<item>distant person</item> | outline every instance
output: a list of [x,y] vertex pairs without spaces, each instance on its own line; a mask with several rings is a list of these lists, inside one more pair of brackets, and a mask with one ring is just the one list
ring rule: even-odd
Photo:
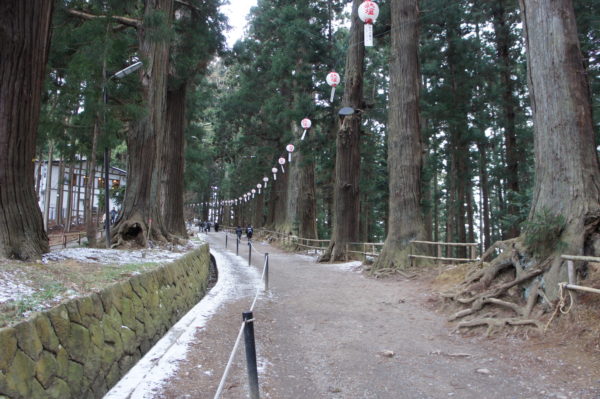
[[217,232],[218,232],[219,228],[219,224],[220,223],[216,222],[214,224],[214,231]]
[[235,232],[236,232],[236,233],[238,240],[241,240],[242,232],[242,228],[238,225]]
[[253,229],[252,225],[248,225],[248,227],[246,229],[246,233],[248,240],[251,240],[253,235]]
[[115,223],[115,218],[116,220],[117,213],[113,207],[110,212],[110,223],[113,224]]
[[210,231],[210,222],[208,221],[207,220],[204,224],[204,232],[207,233]]

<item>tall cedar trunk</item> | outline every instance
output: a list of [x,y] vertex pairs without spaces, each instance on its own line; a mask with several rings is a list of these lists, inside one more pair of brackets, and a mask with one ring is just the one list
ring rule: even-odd
[[318,239],[316,219],[317,219],[316,204],[315,173],[315,166],[313,158],[299,154],[294,156],[296,160],[300,165],[298,180],[300,187],[300,195],[298,199],[298,209],[297,218],[299,226],[299,236],[305,238]]
[[345,107],[351,107],[355,110],[354,114],[340,118],[336,141],[336,154],[334,196],[333,231],[329,246],[325,253],[321,256],[320,261],[336,261],[345,259],[346,255],[345,249],[347,242],[358,242],[359,230],[360,192],[359,188],[360,176],[360,154],[361,114],[365,107],[363,98],[364,40],[363,24],[358,17],[358,8],[363,0],[353,0],[351,20],[350,38],[347,53],[344,81],[344,92],[342,104]]
[[34,189],[34,165],[36,139],[41,97],[50,42],[50,27],[54,1],[16,0],[3,0],[0,4],[0,93],[0,192],[0,257],[27,260],[39,258],[42,254],[49,251],[48,238],[44,228],[42,215],[38,206]]
[[262,227],[264,223],[264,198],[265,196],[263,191],[261,189],[261,194],[256,193],[256,196],[254,202],[255,209],[254,210],[254,215],[253,226],[257,228]]
[[173,0],[146,0],[144,7],[144,22],[138,30],[139,49],[144,65],[141,75],[143,97],[147,106],[147,113],[137,121],[127,135],[128,156],[128,179],[122,211],[122,216],[113,231],[113,242],[120,245],[130,241],[140,246],[147,246],[147,236],[157,241],[163,241],[168,238],[168,233],[164,227],[161,212],[161,166],[160,157],[163,149],[158,146],[167,141],[161,136],[166,134],[166,106],[169,51],[169,35],[159,37],[160,32],[170,28],[173,11]]
[[411,240],[425,239],[426,233],[421,210],[421,193],[422,145],[420,128],[419,105],[419,85],[420,73],[418,57],[418,0],[392,0],[391,7],[392,32],[391,37],[390,74],[388,129],[389,209],[389,230],[382,251],[375,264],[375,268],[402,267],[407,266]]
[[[93,205],[94,203],[94,189],[96,166],[96,157],[98,134],[98,123],[97,119],[93,129],[91,156],[87,163],[88,171],[84,199],[85,209],[84,213],[86,229],[86,238],[90,247],[95,247],[97,244],[96,234],[97,235],[96,223],[94,219]],[[98,214],[99,216],[100,209],[98,209]]]
[[83,165],[82,156],[80,156],[79,159],[79,172],[77,176],[77,181],[76,210],[76,217],[78,227],[81,223],[80,217],[80,212],[81,190],[81,184],[83,177]]
[[70,233],[72,221],[73,205],[73,182],[75,174],[75,170],[73,161],[69,165],[69,176],[68,187],[67,196],[68,194],[67,201],[67,205],[66,220],[65,231]]
[[[301,152],[297,152],[292,155],[292,163],[288,162],[288,155],[284,156],[287,162],[285,166],[287,177],[287,199],[284,225],[278,227],[284,232],[292,232],[292,234],[298,235],[298,225],[299,197],[301,196],[302,188],[300,184],[300,179],[302,155]],[[292,131],[295,131],[295,122],[292,125]]]
[[162,135],[167,141],[162,144],[163,151],[161,159],[163,172],[161,180],[161,185],[163,192],[162,214],[165,228],[171,234],[185,238],[187,237],[183,210],[184,204],[184,136],[186,121],[186,103],[188,83],[184,82],[176,88],[167,91],[167,112],[166,119],[168,135]]
[[[462,40],[459,21],[453,17],[447,21],[446,36],[448,45],[447,56],[448,67],[451,74],[450,87],[454,101],[450,105],[451,109],[449,126],[452,169],[450,190],[452,201],[448,204],[452,209],[453,220],[451,221],[454,229],[452,237],[448,237],[447,242],[454,240],[464,243],[467,239],[466,228],[466,209],[465,205],[466,191],[466,180],[470,178],[468,168],[469,145],[467,139],[468,126],[466,106],[468,102],[467,93],[463,87],[464,82],[468,82],[468,77],[461,65],[461,55],[457,47],[457,41]],[[467,252],[464,247],[453,248],[449,246],[448,250],[452,252],[454,256],[465,257]]]
[[64,223],[63,216],[63,208],[64,186],[64,173],[65,169],[64,160],[61,159],[59,162],[59,170],[57,182],[56,217],[56,222],[59,226]]
[[[566,217],[566,226],[560,238],[566,247],[560,252],[576,255],[598,255],[594,246],[598,240],[598,225],[600,221],[600,173],[595,143],[587,81],[578,40],[574,11],[571,0],[542,1],[538,0],[520,0],[527,51],[529,88],[534,120],[535,174],[536,178],[529,220],[545,210]],[[546,293],[553,299],[557,297],[557,282],[566,279],[566,271],[560,258],[556,257],[550,269],[544,277]]]
[[[502,123],[504,130],[504,135],[506,159],[506,170],[507,190],[515,193],[519,193],[518,164],[519,159],[516,130],[516,113],[515,111],[518,107],[517,100],[514,95],[514,85],[511,75],[514,69],[510,56],[511,39],[510,28],[506,20],[506,15],[505,0],[499,0],[492,3],[493,10],[492,13],[498,59],[500,67],[500,80],[502,88],[502,106],[503,114]],[[520,232],[519,223],[511,223],[511,225],[504,234],[506,238],[513,238],[518,236]],[[514,201],[509,198],[507,211],[509,216],[517,216],[519,210]]]
[[481,211],[482,217],[483,242],[484,246],[481,250],[485,250],[490,247],[491,243],[490,215],[489,206],[489,188],[487,168],[487,157],[486,144],[479,142],[478,147],[480,155],[480,187],[482,207]]
[[473,191],[473,187],[471,179],[468,179],[466,183],[467,187],[466,188],[466,198],[465,198],[467,213],[468,237],[467,235],[468,242],[473,243],[475,242],[474,217],[474,206]]
[[289,168],[287,164],[283,166],[286,173],[282,173],[280,165],[278,167],[279,171],[277,174],[277,180],[272,182],[270,201],[271,199],[270,217],[271,223],[269,227],[276,231],[287,233],[291,232],[287,228],[287,197],[288,193],[287,189],[289,173]]

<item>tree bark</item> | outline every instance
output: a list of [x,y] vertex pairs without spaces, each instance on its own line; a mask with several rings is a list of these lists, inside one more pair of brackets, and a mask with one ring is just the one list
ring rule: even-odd
[[489,208],[489,188],[487,166],[487,157],[486,144],[479,142],[478,147],[480,155],[480,184],[482,207],[481,211],[482,215],[483,244],[482,252],[490,247],[491,243],[490,213]]
[[336,154],[334,196],[333,233],[328,248],[320,258],[320,261],[338,261],[346,258],[345,243],[358,241],[359,231],[360,191],[359,187],[360,177],[360,141],[362,113],[365,108],[363,97],[364,49],[364,36],[362,24],[358,17],[358,8],[363,0],[353,0],[351,19],[350,37],[347,54],[344,81],[343,106],[351,107],[355,110],[354,114],[340,118],[336,139]]
[[73,182],[75,174],[75,170],[74,163],[70,162],[68,166],[69,168],[69,176],[67,198],[67,208],[65,228],[65,232],[70,232],[71,228],[72,221],[73,205]]
[[[504,0],[499,0],[492,3],[492,15],[497,53],[500,69],[500,79],[502,90],[502,98],[501,103],[503,114],[501,121],[504,131],[504,136],[506,160],[506,169],[507,191],[514,193],[519,193],[519,184],[518,169],[519,153],[517,144],[516,123],[516,110],[518,107],[517,101],[514,95],[514,85],[511,76],[514,68],[510,56],[510,48],[512,44],[510,31],[510,27],[506,20],[506,9]],[[503,236],[506,238],[513,238],[519,235],[520,231],[518,223],[512,223]],[[519,210],[509,196],[508,203],[508,215],[516,217]]]
[[184,82],[177,87],[167,91],[167,113],[166,117],[167,129],[167,135],[161,135],[164,139],[162,144],[159,148],[163,148],[161,160],[162,167],[161,186],[163,190],[162,214],[166,230],[171,234],[187,239],[183,209],[184,203],[184,135],[186,124],[186,104],[188,83]]
[[42,215],[38,206],[34,188],[34,162],[41,97],[50,42],[50,28],[54,1],[5,0],[0,3],[0,106],[0,205],[0,257],[24,260],[36,259],[49,250],[47,234],[44,230]]
[[[529,88],[534,120],[535,178],[530,220],[544,210],[564,217],[567,224],[560,238],[566,247],[560,252],[576,255],[598,255],[594,249],[600,217],[600,172],[596,149],[587,81],[578,39],[572,0],[520,0],[527,52]],[[566,281],[566,269],[557,255],[544,278],[546,292],[552,300],[557,297],[557,281]]]
[[[93,205],[94,203],[94,189],[96,166],[96,158],[98,135],[98,120],[94,125],[92,137],[92,145],[90,158],[87,162],[87,167],[88,171],[84,199],[85,209],[84,213],[86,229],[86,236],[88,244],[91,248],[97,246],[97,232],[96,223],[94,219]],[[100,213],[100,209],[98,207],[98,217]]]
[[167,84],[170,44],[168,35],[160,35],[161,30],[170,29],[173,12],[173,0],[146,0],[144,7],[144,22],[138,30],[139,50],[145,66],[141,69],[142,93],[148,109],[146,114],[137,121],[127,135],[128,157],[128,179],[122,211],[122,216],[113,231],[112,242],[117,245],[132,244],[147,247],[147,236],[156,241],[164,241],[170,237],[163,223],[161,208],[161,178],[160,161],[161,149],[157,147],[164,142],[159,136],[166,133],[166,110]]
[[389,231],[381,254],[373,267],[379,269],[394,267],[399,268],[409,265],[408,253],[411,240],[425,239],[426,233],[421,208],[421,185],[422,153],[423,147],[421,138],[419,108],[419,95],[420,73],[418,54],[419,33],[418,28],[418,0],[392,0],[391,7],[392,32],[391,36],[390,77],[388,125],[388,158],[389,180]]
[[63,208],[64,186],[64,173],[65,169],[64,160],[61,158],[59,162],[59,171],[58,175],[57,184],[56,215],[56,223],[59,225],[64,224],[63,215]]

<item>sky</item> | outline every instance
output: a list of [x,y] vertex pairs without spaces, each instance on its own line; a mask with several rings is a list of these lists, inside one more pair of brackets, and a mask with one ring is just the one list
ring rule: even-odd
[[245,26],[246,26],[247,22],[246,18],[250,10],[250,8],[256,5],[256,0],[229,0],[228,4],[222,6],[221,10],[229,18],[229,24],[232,28],[230,31],[226,32],[227,44],[228,48],[232,48],[236,41],[242,38]]

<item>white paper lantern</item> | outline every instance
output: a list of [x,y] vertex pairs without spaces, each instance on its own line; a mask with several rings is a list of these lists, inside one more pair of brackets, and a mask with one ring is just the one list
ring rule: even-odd
[[254,189],[251,190],[252,196],[253,199],[255,197],[256,189],[252,188]]
[[288,162],[292,163],[291,162],[291,158],[292,152],[293,152],[295,148],[293,144],[289,144],[286,147],[287,152],[288,150]]
[[273,180],[276,180],[276,175],[278,171],[279,170],[275,167],[273,167],[271,171],[272,171],[273,175]]
[[265,189],[267,188],[267,184],[269,179],[267,178],[269,177],[263,177],[263,179],[262,179],[265,184],[264,185]]
[[326,76],[326,83],[332,87],[331,91],[330,102],[333,102],[335,93],[335,89],[340,82],[340,76],[337,72],[333,71]]
[[304,131],[301,137],[301,140],[304,140],[306,134],[308,129],[312,126],[312,123],[310,119],[306,118],[305,118],[301,120],[301,125],[304,130]]
[[278,162],[280,165],[282,173],[285,173],[284,166],[283,166],[286,162],[285,158],[281,157],[280,157],[278,161]]
[[262,193],[261,192],[262,184],[258,183],[257,186],[258,190],[258,194]]
[[358,10],[359,18],[365,23],[364,28],[364,42],[366,47],[373,46],[373,24],[377,18],[379,14],[379,7],[374,1],[370,1],[366,0],[360,5]]

